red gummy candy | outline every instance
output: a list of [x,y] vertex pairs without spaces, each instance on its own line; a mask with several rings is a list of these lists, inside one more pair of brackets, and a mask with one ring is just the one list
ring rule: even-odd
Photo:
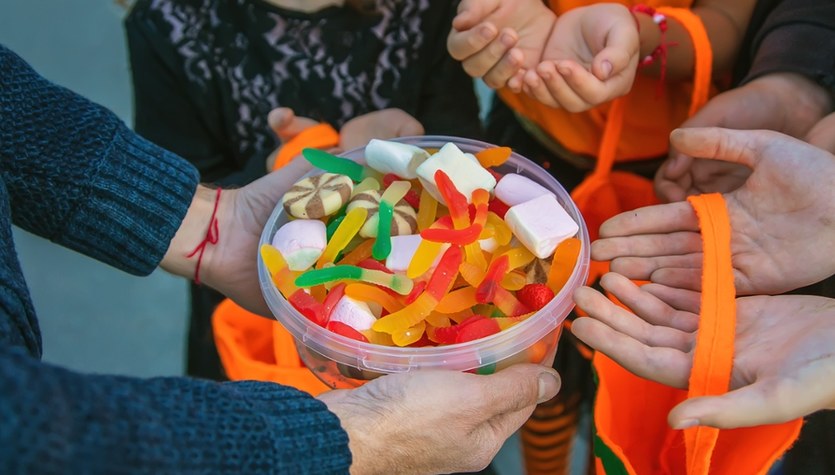
[[287,300],[303,315],[318,325],[323,326],[327,323],[324,306],[313,297],[301,289],[297,289]]
[[554,298],[555,294],[547,285],[538,283],[526,284],[522,289],[517,291],[516,296],[519,301],[532,310],[539,310]]
[[501,329],[496,321],[482,316],[481,318],[477,319],[470,318],[460,324],[455,341],[457,343],[472,341],[492,335],[499,332]]
[[498,182],[503,176],[503,174],[499,173],[492,168],[485,168],[485,170],[489,172],[496,180]]
[[499,216],[500,218],[504,219],[505,215],[510,207],[506,204],[500,200],[496,198],[493,199],[488,202],[488,209],[492,212]]
[[328,292],[323,302],[323,308],[324,320],[328,321],[333,310],[345,293],[346,283],[339,283]]
[[333,332],[352,339],[368,343],[368,339],[361,333],[348,325],[342,322],[336,321],[332,321],[327,324],[327,329]]
[[412,290],[407,297],[405,301],[406,305],[413,303],[417,298],[421,294],[422,294],[426,287],[427,283],[426,281],[420,281],[415,283]]

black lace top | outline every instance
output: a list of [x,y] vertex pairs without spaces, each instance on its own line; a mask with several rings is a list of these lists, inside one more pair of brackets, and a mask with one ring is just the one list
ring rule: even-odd
[[330,7],[312,14],[289,11],[260,0],[139,0],[126,20],[135,92],[135,129],[147,138],[189,159],[200,169],[204,179],[229,184],[245,184],[265,173],[265,158],[279,145],[265,118],[273,107],[290,107],[299,115],[325,121],[339,129],[346,121],[361,114],[390,107],[402,108],[423,123],[427,133],[479,137],[478,107],[471,82],[458,63],[447,55],[445,43],[457,2],[446,0],[379,0],[375,14],[362,14],[348,7]]

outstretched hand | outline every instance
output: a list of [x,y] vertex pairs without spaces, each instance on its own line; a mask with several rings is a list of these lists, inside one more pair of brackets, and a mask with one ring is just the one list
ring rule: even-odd
[[[701,425],[723,428],[733,428],[785,422],[819,410],[835,408],[835,356],[831,350],[835,335],[835,300],[820,297],[791,295],[746,297],[737,299],[737,319],[734,361],[729,392],[723,395],[688,399],[674,408],[667,417],[671,427],[678,429]],[[687,388],[698,326],[699,294],[651,284],[639,288],[625,277],[611,273],[603,277],[600,284],[633,311],[626,310],[591,288],[580,288],[575,293],[575,302],[590,316],[576,319],[571,331],[589,346],[605,354],[636,375],[677,388]]]
[[353,456],[351,474],[421,474],[477,471],[487,466],[506,440],[528,419],[536,404],[549,400],[559,392],[560,378],[554,370],[538,365],[522,364],[513,366],[489,376],[447,371],[425,371],[381,377],[353,390],[339,390],[323,393],[319,397],[339,418],[349,437],[350,448]]
[[521,92],[523,75],[526,70],[534,68],[542,56],[544,47],[556,20],[556,15],[540,0],[461,0],[457,15],[454,19],[447,43],[448,50],[453,58],[462,62],[463,68],[470,76],[483,79],[488,86],[495,89],[508,86],[515,92]]
[[571,112],[581,112],[626,94],[630,91],[637,71],[640,45],[639,33],[633,16],[625,6],[612,3],[604,3],[569,10],[558,18],[541,57],[541,61],[536,67],[525,72],[523,89],[528,95],[549,106],[563,108]]
[[[741,294],[777,294],[817,282],[835,273],[835,202],[835,188],[831,186],[835,172],[835,158],[832,154],[782,134],[768,131],[738,131],[714,128],[678,129],[671,134],[671,142],[679,150],[691,155],[741,164],[754,170],[743,186],[725,196],[732,230],[731,247],[736,289]],[[642,208],[615,216],[601,225],[599,240],[592,244],[592,259],[611,260],[611,270],[632,279],[647,280],[673,287],[697,290],[701,284],[701,243],[696,215],[689,203],[680,202]]]
[[[747,130],[763,129],[776,131],[795,137],[801,138],[809,134],[831,108],[831,100],[826,89],[806,77],[791,73],[772,73],[715,96],[692,117],[682,124],[680,128],[701,127],[718,127]],[[659,169],[655,178],[655,188],[660,200],[667,202],[683,201],[687,196],[712,192],[727,193],[740,187],[750,174],[750,169],[742,164],[703,158],[672,147],[669,158]]]

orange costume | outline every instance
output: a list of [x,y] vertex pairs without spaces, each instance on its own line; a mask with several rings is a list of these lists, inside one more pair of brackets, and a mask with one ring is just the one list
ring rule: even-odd
[[[667,412],[686,397],[726,393],[733,356],[733,280],[730,269],[729,251],[715,241],[729,238],[730,229],[720,195],[692,200],[702,224],[705,242],[705,259],[720,257],[720,265],[705,263],[704,284],[713,283],[714,292],[703,293],[702,320],[689,393],[654,383],[633,375],[602,354],[594,354],[593,365],[599,381],[594,410],[594,451],[597,473],[638,474],[764,473],[798,436],[800,420],[781,425],[723,431],[701,427],[676,432],[666,425]],[[587,223],[592,239],[596,238],[600,224],[618,213],[657,202],[650,180],[633,174],[612,170],[614,164],[661,157],[667,154],[669,133],[705,104],[711,92],[712,50],[701,19],[690,10],[691,0],[651,1],[641,2],[619,1],[629,7],[642,2],[681,24],[689,34],[696,52],[693,81],[670,82],[659,88],[658,79],[638,74],[630,94],[580,114],[551,108],[523,94],[514,94],[505,89],[498,92],[501,99],[514,110],[526,129],[569,162],[574,155],[596,158],[593,172],[571,193]],[[555,473],[564,467],[574,416],[567,407],[571,395],[558,395],[566,402],[539,406],[522,431],[528,473]],[[558,15],[570,9],[599,2],[587,0],[550,0],[550,6]],[[593,263],[590,283],[608,270],[608,263]]]

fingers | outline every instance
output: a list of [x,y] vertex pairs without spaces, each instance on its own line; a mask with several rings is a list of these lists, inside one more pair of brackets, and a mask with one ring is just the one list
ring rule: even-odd
[[669,158],[660,166],[654,178],[654,187],[657,195],[663,202],[670,203],[684,201],[688,195],[688,190],[691,188],[693,180],[689,172],[693,161],[692,157],[672,151]]
[[689,351],[692,338],[687,333],[693,332],[698,325],[698,314],[678,311],[652,293],[644,290],[644,286],[639,287],[630,280],[620,274],[609,272],[601,278],[601,286],[635,313],[638,318],[631,318],[637,322],[629,323],[630,318],[623,318],[610,326],[617,330],[631,335],[640,341],[650,346],[671,346],[685,352]]
[[658,270],[666,268],[674,268],[697,269],[701,268],[702,262],[702,253],[690,253],[692,254],[654,257],[620,257],[613,259],[610,266],[612,271],[634,280],[651,280],[652,275]]
[[472,56],[488,47],[498,36],[498,30],[492,23],[486,22],[475,28],[460,31],[452,30],[449,35],[447,41],[447,47],[451,56],[458,61],[462,61]]
[[483,21],[500,6],[500,0],[462,0],[459,4],[456,15],[453,20],[452,25],[455,30],[462,31],[470,29],[474,26]]
[[667,230],[667,234],[638,234],[621,237],[607,237],[599,239],[592,244],[592,258],[596,260],[609,260],[619,257],[629,256],[634,257],[680,256],[697,252],[701,252],[702,246],[699,233],[692,231],[679,231]]
[[275,108],[268,115],[268,123],[281,141],[283,143],[287,142],[306,129],[318,124],[318,122],[309,118],[295,116],[294,111],[289,108]]
[[633,312],[599,296],[595,296],[584,303],[591,306],[590,308],[582,307],[592,317],[614,330],[630,337],[647,346],[675,348],[683,352],[689,351],[692,337],[687,334],[669,326],[667,322],[675,311],[671,308],[650,294],[643,292],[631,281],[617,274],[607,274],[604,288]]
[[[462,61],[462,68],[472,77],[482,77],[486,85],[494,89],[498,89],[505,86],[510,79],[519,72],[524,60],[524,55],[521,50],[514,48],[518,40],[518,35],[514,30],[507,28],[501,31],[498,37],[491,41],[478,51],[468,55]],[[463,51],[463,47],[455,47],[459,51]]]
[[623,236],[630,236],[638,234],[661,234],[679,231],[699,231],[698,220],[691,206],[685,202],[651,206],[619,214],[603,223],[600,228],[600,237],[605,238]]
[[[595,55],[592,64],[592,71],[599,80],[604,81],[624,72],[629,68],[636,68],[639,42],[638,32],[634,25],[627,22],[615,22],[612,26],[607,35],[604,48]],[[627,45],[633,46],[631,52]],[[630,76],[634,78],[634,73]]]
[[[593,318],[583,317],[575,320],[572,325],[572,333],[593,348],[611,358],[628,370],[639,376],[674,387],[681,388],[686,388],[691,367],[690,356],[676,349],[668,348],[652,348],[623,333],[618,332],[607,325]],[[575,294],[575,299],[581,307],[585,309],[585,295],[593,290],[586,288],[580,288]]]
[[701,282],[702,272],[701,268],[663,268],[652,273],[650,280],[655,283],[678,289],[697,291],[701,291]]
[[651,294],[671,307],[682,312],[677,314],[670,322],[670,325],[683,331],[690,332],[697,330],[698,326],[698,317],[700,310],[700,303],[701,293],[684,289],[678,289],[655,283],[650,283],[640,286],[642,290]]
[[680,152],[695,157],[728,161],[745,165],[753,169],[761,158],[761,151],[765,149],[776,133],[764,131],[746,131],[725,129],[714,127],[704,128],[680,128],[673,131],[670,136],[671,146]]

